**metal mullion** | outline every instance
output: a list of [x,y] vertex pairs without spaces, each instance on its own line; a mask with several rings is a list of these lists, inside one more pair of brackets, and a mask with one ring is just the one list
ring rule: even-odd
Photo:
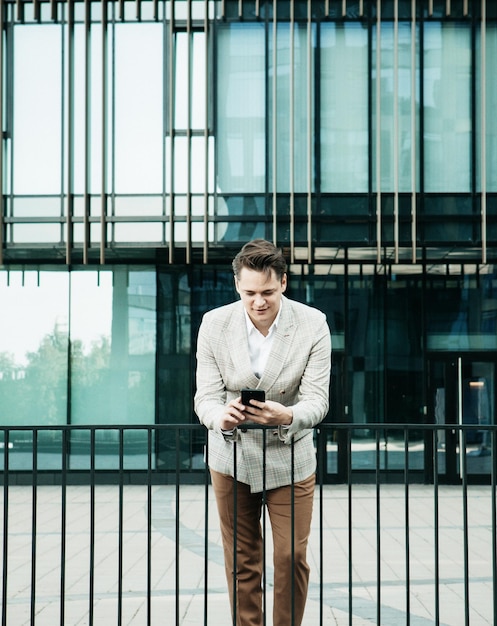
[[70,266],[72,258],[73,238],[74,191],[74,128],[75,124],[74,117],[74,78],[75,72],[74,68],[75,60],[75,27],[74,4],[75,0],[68,0],[68,16],[67,20],[68,28],[68,55],[67,66],[68,78],[67,82],[68,86],[67,103],[67,123],[68,127],[67,134],[67,181],[66,234],[66,264]]
[[313,121],[312,110],[312,0],[307,0],[307,100],[307,139],[308,143],[307,158],[307,246],[308,252],[307,259],[308,263],[312,263],[313,254],[312,237],[312,160],[313,153],[312,128]]
[[276,69],[277,59],[277,0],[273,0],[273,81],[272,90],[273,94],[272,109],[272,173],[273,171],[272,182],[273,187],[272,194],[273,243],[277,244],[277,73]]
[[186,27],[187,47],[187,74],[188,96],[188,106],[186,135],[187,149],[187,187],[186,220],[187,231],[186,234],[186,264],[191,263],[192,233],[192,180],[192,167],[191,163],[192,157],[192,105],[193,83],[192,59],[193,57],[193,34],[191,24],[192,0],[187,0],[187,23]]
[[482,263],[486,265],[487,259],[487,183],[486,171],[487,167],[486,152],[486,54],[486,0],[481,0],[481,37],[480,41],[481,53],[481,76],[480,81],[481,113],[481,128],[480,132],[481,142],[481,229],[482,253]]
[[295,139],[294,117],[295,113],[295,102],[294,104],[295,90],[295,10],[294,3],[291,1],[290,8],[290,77],[289,100],[290,104],[289,111],[289,119],[290,127],[289,132],[290,154],[289,153],[290,162],[289,166],[290,176],[290,263],[295,262],[295,191],[294,187],[295,183],[294,179]]
[[412,251],[412,262],[416,263],[417,252],[416,248],[417,232],[417,217],[416,202],[417,198],[416,185],[416,177],[417,172],[416,167],[416,76],[416,0],[411,0],[411,12],[412,16],[411,25],[411,186],[412,190],[411,195],[411,229]]
[[122,426],[119,430],[119,507],[118,530],[118,584],[117,613],[117,625],[122,626],[123,622],[123,584],[124,562],[124,429]]
[[107,82],[108,78],[107,73],[108,41],[108,0],[102,0],[102,69],[102,102],[101,100],[102,111],[101,160],[102,158],[101,172],[102,184],[101,191],[100,236],[100,264],[105,264],[106,233],[107,199],[107,129],[108,125],[107,108],[108,104],[107,93]]
[[[3,157],[4,153],[4,142],[2,139],[2,145],[0,151],[0,265],[3,265],[4,232],[4,213],[5,209],[4,192],[4,161]],[[0,107],[1,115],[0,119],[4,119],[4,95],[3,91],[4,79],[4,40],[0,41]],[[4,1],[0,0],[0,33],[4,34]],[[4,130],[2,125],[2,131]]]
[[170,7],[169,48],[169,64],[168,68],[169,74],[167,78],[169,101],[169,133],[170,137],[169,164],[169,169],[170,179],[169,184],[170,188],[169,195],[170,200],[169,209],[170,240],[169,245],[169,262],[174,264],[174,249],[175,245],[174,226],[174,165],[175,143],[174,120],[175,68],[175,0],[170,0]]
[[381,247],[382,243],[381,230],[381,220],[382,216],[381,203],[381,79],[381,0],[377,0],[377,30],[376,45],[377,49],[376,66],[376,161],[376,218],[377,254],[377,264],[381,263]]
[[204,71],[205,73],[204,110],[205,114],[204,123],[204,198],[203,259],[204,264],[208,263],[208,250],[209,238],[208,234],[209,214],[209,112],[208,99],[210,81],[208,80],[209,72],[209,21],[208,17],[209,7],[209,0],[204,0],[204,13],[205,61]]
[[85,149],[84,194],[83,233],[83,264],[88,264],[88,254],[90,243],[90,214],[91,206],[90,187],[91,165],[91,0],[84,0],[85,4],[85,20],[84,24],[85,28]]
[[399,151],[398,147],[399,139],[399,132],[398,97],[399,89],[398,85],[399,49],[399,27],[398,0],[394,0],[394,42],[393,46],[394,64],[394,82],[393,86],[394,92],[393,98],[394,114],[394,138],[393,161],[394,187],[394,251],[395,263],[399,263],[399,170],[398,165]]
[[68,429],[63,429],[61,433],[62,439],[61,477],[61,533],[60,556],[60,602],[59,606],[60,616],[60,626],[64,626],[65,622],[66,577],[67,531],[67,484],[68,446]]

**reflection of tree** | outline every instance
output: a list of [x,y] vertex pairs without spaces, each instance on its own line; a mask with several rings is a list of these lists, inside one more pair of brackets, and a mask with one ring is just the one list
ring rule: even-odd
[[37,352],[30,352],[26,354],[27,364],[22,366],[15,363],[13,356],[6,353],[0,354],[0,423],[10,425],[21,424],[60,424],[66,422],[67,393],[67,334],[59,331],[56,326],[53,333],[45,336],[42,340]]

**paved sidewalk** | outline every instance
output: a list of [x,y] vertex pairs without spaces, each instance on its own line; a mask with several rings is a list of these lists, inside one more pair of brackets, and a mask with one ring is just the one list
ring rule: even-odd
[[[353,485],[352,490],[352,529],[349,537],[349,506],[347,486],[324,486],[322,503],[317,488],[310,551],[311,579],[304,626],[349,625],[349,559],[352,558],[352,623],[357,626],[379,623],[385,626],[407,625],[407,602],[412,626],[430,626],[436,623],[434,492],[432,486],[409,486],[409,534],[406,538],[405,486],[381,486],[379,507],[376,500],[376,485]],[[82,626],[92,623],[97,626],[147,626],[147,486],[125,486],[123,502],[122,588],[119,587],[119,488],[115,486],[95,486],[94,553],[90,550],[91,527],[90,487],[80,486],[67,488],[67,515],[64,626]],[[231,626],[218,524],[212,491],[208,489],[208,512],[206,525],[204,486],[180,486],[179,521],[176,515],[176,486],[152,487],[150,597],[151,625],[203,626],[205,609],[209,626]],[[8,501],[7,626],[31,624],[31,613],[34,609],[36,626],[55,626],[61,623],[61,487],[39,487],[37,491],[36,522],[36,571],[32,567],[32,545],[33,491],[31,487],[10,487]],[[441,626],[465,625],[464,513],[461,487],[439,487],[439,613]],[[471,626],[493,625],[494,591],[492,572],[492,540],[491,487],[469,487],[468,498],[468,573],[469,618]],[[271,626],[271,544],[267,540],[267,625]],[[36,603],[31,608],[32,577],[34,576]],[[207,597],[205,593],[205,552],[207,548]],[[1,513],[0,520],[3,525],[3,489],[0,489]],[[406,565],[406,551],[410,556],[409,570]],[[377,530],[378,511],[381,531]],[[378,540],[381,558],[378,565]],[[90,577],[92,560],[94,577]]]

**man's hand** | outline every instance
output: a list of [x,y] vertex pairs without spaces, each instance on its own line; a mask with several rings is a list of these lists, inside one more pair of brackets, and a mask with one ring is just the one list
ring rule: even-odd
[[291,408],[274,401],[270,401],[260,402],[255,400],[251,400],[250,404],[244,407],[244,416],[248,419],[258,424],[265,426],[291,425],[293,418],[293,413]]
[[244,413],[245,406],[241,404],[241,396],[229,402],[229,403],[225,408],[225,410],[221,418],[220,426],[222,430],[230,431],[238,426],[248,418]]

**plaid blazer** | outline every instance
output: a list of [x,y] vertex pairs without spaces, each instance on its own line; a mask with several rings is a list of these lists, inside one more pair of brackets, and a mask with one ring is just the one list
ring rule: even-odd
[[[316,460],[311,429],[326,416],[329,404],[329,386],[331,363],[331,337],[325,315],[316,309],[282,296],[282,311],[269,356],[262,378],[257,378],[251,368],[243,303],[239,301],[210,311],[204,315],[198,334],[195,409],[201,423],[209,429],[207,458],[209,466],[216,471],[236,477],[238,481],[248,484],[254,493],[307,479],[316,469]],[[265,389],[267,399],[292,407],[294,420],[290,426],[275,429],[237,428],[231,436],[224,435],[219,424],[226,405],[230,400],[240,395],[240,390],[245,387]]]

